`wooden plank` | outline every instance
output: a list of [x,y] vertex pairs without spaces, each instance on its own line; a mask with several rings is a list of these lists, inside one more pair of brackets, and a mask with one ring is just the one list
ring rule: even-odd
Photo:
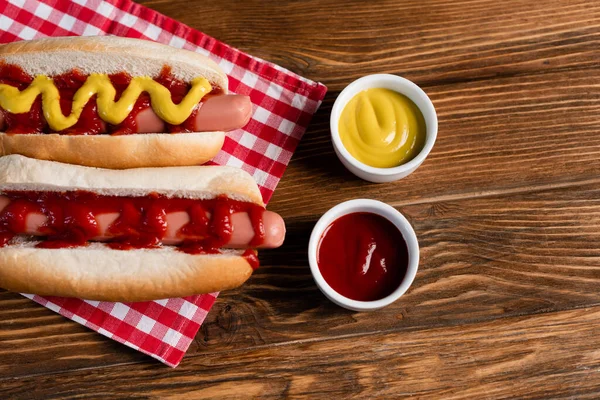
[[[306,250],[311,229],[316,219],[289,221],[289,239],[281,249],[263,252],[263,258],[268,267],[259,270],[239,293],[224,294],[227,307],[212,310],[220,319],[206,323],[203,328],[209,345],[212,336],[218,343],[231,342],[236,349],[245,338],[249,343],[269,344],[286,336],[286,341],[350,334],[381,329],[400,329],[419,326],[442,326],[509,315],[521,315],[582,306],[600,304],[600,294],[597,289],[600,281],[600,186],[593,184],[582,187],[407,206],[399,208],[412,224],[417,234],[421,248],[421,262],[415,283],[407,295],[393,305],[376,313],[353,313],[342,310],[325,300],[313,283],[307,264]],[[223,326],[235,326],[235,335],[230,334]],[[247,323],[251,331],[242,329]]]
[[[405,206],[400,208],[415,227],[421,247],[421,265],[413,287],[400,301],[375,313],[355,313],[336,307],[322,296],[314,284],[307,266],[306,253],[307,241],[316,217],[290,220],[288,240],[281,249],[261,253],[264,265],[243,288],[223,293],[191,347],[184,363],[194,356],[308,340],[323,340],[336,337],[385,331],[402,331],[454,325],[600,304],[600,294],[597,290],[600,278],[600,186],[594,185],[532,193]],[[50,373],[56,370],[99,367],[113,364],[140,362],[145,358],[57,316],[23,301],[0,302],[0,377]]]
[[156,364],[128,365],[90,371],[86,370],[64,374],[51,374],[3,381],[0,391],[5,398],[119,398],[142,395],[157,398],[279,398],[388,398],[402,396],[415,396],[419,398],[468,399],[477,398],[525,398],[529,399],[566,398],[596,398],[600,388],[600,382],[596,377],[600,367],[600,338],[597,327],[600,323],[600,307],[524,317],[504,318],[487,322],[424,330],[345,337],[326,341],[310,341],[281,346],[191,357],[175,371]]
[[427,86],[434,82],[453,82],[551,70],[596,67],[598,63],[600,32],[600,3],[582,0],[575,1],[553,0],[538,2],[511,0],[502,2],[437,0],[424,2],[419,0],[366,2],[362,0],[340,2],[333,0],[309,0],[290,2],[236,1],[203,1],[195,12],[190,12],[189,2],[185,0],[167,1],[141,1],[154,9],[258,57],[272,61],[312,79],[324,82],[334,91],[338,91],[350,81],[365,74],[386,72],[398,73]]
[[550,73],[533,76],[522,76],[475,82],[449,84],[426,88],[436,107],[439,117],[439,135],[433,150],[422,166],[406,179],[387,184],[372,184],[361,180],[345,170],[334,154],[329,135],[329,114],[333,99],[329,98],[315,118],[310,130],[303,139],[274,195],[269,207],[287,217],[307,216],[323,212],[341,201],[360,197],[377,199],[396,205],[418,202],[428,202],[541,187],[548,188],[580,181],[597,180],[600,172],[600,89],[600,70]]
[[[597,178],[600,167],[598,153],[600,78],[599,69],[600,3],[585,1],[553,1],[532,3],[526,0],[499,2],[476,1],[459,3],[449,0],[432,1],[426,4],[420,1],[365,3],[361,1],[346,2],[342,8],[336,1],[273,2],[251,1],[235,4],[224,2],[203,4],[202,12],[189,13],[182,1],[154,1],[147,3],[153,8],[253,54],[279,63],[312,79],[323,81],[331,90],[303,140],[273,198],[271,208],[287,217],[322,213],[341,199],[364,197],[376,198],[398,205],[410,202],[469,196],[484,192],[498,192],[533,186],[546,187]],[[395,184],[375,185],[363,182],[346,171],[334,155],[329,138],[329,114],[336,94],[352,80],[364,74],[375,73],[399,73],[423,86],[434,102],[440,117],[439,137],[433,152],[423,166],[409,178]]]
[[[331,91],[293,160],[269,207],[285,216],[291,233],[283,249],[262,254],[265,266],[244,288],[222,295],[179,370],[171,371],[155,363],[142,363],[149,359],[13,294],[0,292],[0,388],[7,397],[143,395],[146,387],[159,397],[177,396],[290,395],[347,397],[352,394],[386,397],[399,393],[449,398],[472,397],[597,397],[598,383],[590,374],[597,372],[597,309],[564,312],[528,318],[516,317],[599,304],[598,165],[600,5],[595,2],[569,1],[456,2],[448,0],[368,3],[307,0],[299,2],[204,2],[200,5],[182,1],[151,1],[148,5],[246,51],[328,84]],[[423,262],[413,290],[398,304],[374,314],[356,314],[334,307],[318,293],[307,270],[305,252],[308,235],[319,214],[337,202],[358,196],[379,198],[400,207],[415,225],[421,242]],[[328,115],[336,93],[353,78],[372,72],[400,73],[422,85],[433,99],[440,116],[440,136],[433,153],[419,171],[407,179],[390,185],[370,185],[350,176],[334,158],[328,138]],[[538,319],[564,316],[566,323]],[[564,187],[528,195],[523,191]],[[467,198],[490,194],[505,195],[473,200]],[[83,371],[61,375],[50,374],[79,369]],[[587,186],[572,187],[574,182],[589,182]],[[495,332],[505,339],[493,342]],[[466,328],[459,324],[479,322]]]

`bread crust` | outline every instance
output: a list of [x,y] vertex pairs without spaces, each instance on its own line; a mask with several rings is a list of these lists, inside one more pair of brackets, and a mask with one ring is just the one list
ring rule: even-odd
[[195,199],[211,199],[222,195],[234,200],[250,202],[264,207],[261,193],[254,179],[246,172],[241,169],[227,166],[195,166],[152,168],[140,168],[120,170],[103,169],[39,160],[18,155],[0,157],[0,193],[8,191],[67,191],[82,190],[109,196],[145,196],[152,193],[156,193],[172,197]]
[[220,291],[237,287],[244,283],[253,272],[251,267],[241,255],[241,251],[227,251],[218,255],[193,255],[184,253],[168,246],[157,249],[113,250],[97,242],[86,247],[69,249],[39,249],[30,244],[23,246],[16,245],[0,248],[0,286],[15,292],[67,297],[76,297],[90,300],[113,301],[143,301],[186,296]]
[[200,165],[214,158],[224,144],[224,132],[202,132],[200,133],[166,134],[138,134],[117,136],[105,135],[78,135],[74,136],[54,134],[12,134],[0,133],[0,155],[19,154],[38,159],[95,167],[118,169],[149,167],[178,166]]
[[176,48],[147,40],[107,36],[91,36],[87,37],[57,37],[15,42],[0,45],[0,62],[19,65],[24,71],[33,76],[40,75],[54,76],[77,69],[85,74],[96,73],[104,73],[108,74],[126,72],[133,76],[158,76],[164,65],[170,66],[172,75],[187,82],[198,76],[205,77],[211,84],[227,93],[228,85],[227,77],[217,64],[205,56],[195,52]]

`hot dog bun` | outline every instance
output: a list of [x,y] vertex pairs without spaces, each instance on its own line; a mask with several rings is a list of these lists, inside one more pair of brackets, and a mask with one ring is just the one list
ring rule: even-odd
[[178,166],[185,166],[202,164],[212,159],[219,151],[223,145],[224,139],[224,132],[203,132],[199,133],[173,134],[136,134],[120,136],[99,135],[85,136],[71,136],[56,134],[10,134],[0,133],[0,156],[12,154],[19,154],[38,159],[45,160],[59,161],[65,163],[94,167],[118,169],[149,167]]
[[[228,84],[227,77],[217,64],[201,54],[148,41],[110,36],[70,37],[48,38],[31,41],[23,41],[0,45],[0,63],[17,65],[31,76],[43,75],[54,76],[76,69],[84,74],[99,73],[112,74],[125,72],[132,76],[144,76],[157,77],[165,65],[169,66],[173,76],[186,82],[198,77],[205,77],[214,87],[227,94]],[[85,136],[75,136],[55,134],[7,134],[0,131],[0,155],[21,154],[31,157],[88,166],[119,169],[145,167],[194,165],[205,163],[214,157],[222,147],[224,140],[224,132],[210,132],[175,134],[133,134],[125,136],[95,135]]]
[[0,158],[0,193],[7,191],[58,191],[83,190],[103,195],[118,196],[142,196],[152,193],[162,194],[171,197],[178,197],[194,199],[210,199],[222,195],[234,200],[251,202],[264,207],[261,194],[256,183],[248,173],[238,168],[223,166],[201,166],[150,168],[141,168],[122,170],[113,170],[66,164],[50,161],[33,159],[20,155],[11,155]]
[[214,86],[227,92],[228,86],[227,76],[212,60],[200,54],[145,40],[110,36],[93,36],[89,37],[57,37],[9,43],[0,46],[0,59],[9,64],[17,64],[31,76],[42,75],[54,76],[77,69],[85,74],[98,73],[112,74],[124,71],[133,76],[157,76],[165,64],[170,65],[172,74],[177,78],[187,82],[198,76],[204,77]]
[[246,259],[242,257],[243,250],[222,250],[222,254],[192,255],[180,252],[168,246],[156,249],[113,250],[100,243],[93,243],[83,248],[59,249],[40,249],[34,247],[35,242],[24,243],[0,248],[0,286],[14,292],[67,297],[77,297],[90,300],[113,301],[143,301],[186,296],[225,290],[240,286],[249,278],[253,271]]
[[[84,247],[53,249],[35,248],[35,242],[21,238],[15,242],[0,248],[0,287],[17,292],[21,292],[109,301],[138,301],[185,296],[234,288],[246,281],[252,273],[252,268],[241,250],[222,249],[220,254],[204,254],[194,255],[181,252],[170,246],[151,249],[114,250],[101,243],[91,243]],[[195,199],[209,199],[224,195],[232,199],[264,205],[258,187],[250,175],[237,168],[216,166],[190,167],[148,168],[115,171],[32,159],[17,154],[0,158],[0,192],[25,190],[48,191],[83,190],[105,195],[124,196],[142,196],[152,193]]]

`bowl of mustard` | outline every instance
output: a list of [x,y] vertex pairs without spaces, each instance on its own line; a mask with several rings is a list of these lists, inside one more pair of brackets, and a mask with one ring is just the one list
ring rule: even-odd
[[397,75],[385,74],[376,74],[363,77],[351,83],[340,93],[333,106],[330,122],[332,140],[336,154],[347,169],[357,176],[365,180],[378,183],[394,181],[406,177],[421,165],[433,147],[437,136],[438,124],[435,109],[430,99],[422,89],[412,82]]

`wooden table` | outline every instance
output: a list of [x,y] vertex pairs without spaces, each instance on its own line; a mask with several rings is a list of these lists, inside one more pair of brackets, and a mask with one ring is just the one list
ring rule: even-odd
[[[174,370],[84,328],[16,294],[0,291],[0,393],[2,398],[101,397],[211,398],[288,397],[343,399],[348,397],[485,398],[596,398],[600,397],[600,3],[593,1],[450,1],[296,1],[292,2],[149,0],[146,5],[256,56],[270,60],[329,87],[329,91],[275,193],[269,208],[285,216],[289,232],[283,248],[262,254],[263,266],[243,288],[222,294],[180,366]],[[412,289],[398,302],[376,313],[355,313],[333,306],[315,287],[308,268],[306,250],[311,228],[322,213],[339,202],[358,197],[379,199],[396,207],[413,223],[421,248],[421,265]],[[440,130],[435,148],[418,171],[400,182],[376,185],[363,182],[345,170],[334,155],[329,138],[329,116],[335,96],[352,80],[370,73],[396,73],[415,81],[430,95],[438,112]]]

